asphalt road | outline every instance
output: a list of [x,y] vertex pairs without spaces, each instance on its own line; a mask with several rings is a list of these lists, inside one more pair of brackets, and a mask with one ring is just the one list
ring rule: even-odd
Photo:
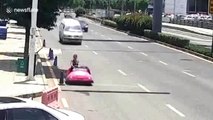
[[191,43],[196,44],[202,45],[211,46],[212,42],[212,37],[207,36],[203,35],[200,35],[195,33],[187,32],[179,30],[169,28],[163,27],[162,30],[162,32],[168,34],[176,36],[185,38],[190,40]]
[[80,64],[89,66],[91,70],[95,82],[93,86],[62,86],[61,100],[64,107],[79,112],[85,116],[86,120],[169,120],[212,120],[213,116],[213,104],[210,103],[213,101],[213,82],[212,80],[213,76],[212,72],[213,64],[200,58],[164,46],[156,43],[153,43],[143,39],[134,37],[99,25],[99,24],[85,18],[81,18],[89,23],[89,32],[84,34],[84,40],[82,46],[66,44],[60,44],[58,41],[58,29],[56,28],[51,31],[42,30],[41,33],[42,37],[46,40],[47,47],[52,48],[58,57],[58,66],[60,70],[65,70],[69,68],[73,53],[77,53],[79,56]]

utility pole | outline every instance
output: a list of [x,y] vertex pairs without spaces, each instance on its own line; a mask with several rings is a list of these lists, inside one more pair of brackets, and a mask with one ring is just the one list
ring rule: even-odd
[[176,0],[174,0],[174,17],[176,14]]
[[136,12],[136,8],[137,4],[136,5],[136,0],[134,0],[134,12]]
[[[209,6],[208,4],[209,8],[209,12],[212,16],[213,19],[213,0],[209,0]],[[211,51],[211,55],[213,58],[213,32],[212,34],[212,40]],[[213,20],[212,19],[212,21],[213,21]]]
[[154,0],[154,9],[153,7],[154,10],[153,15],[152,28],[152,32],[156,33],[161,32],[162,26],[162,7],[163,1],[161,0]]
[[31,18],[31,36],[29,44],[29,55],[28,70],[28,80],[34,80],[34,66],[35,60],[34,62],[35,58],[35,46],[36,36],[37,18],[38,4],[38,0],[32,0]]
[[121,15],[124,15],[124,0],[122,0],[121,11]]

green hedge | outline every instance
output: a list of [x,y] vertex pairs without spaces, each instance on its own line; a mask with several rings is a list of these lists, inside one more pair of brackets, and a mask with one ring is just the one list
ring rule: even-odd
[[102,24],[110,27],[117,28],[117,26],[116,22],[109,20],[104,20],[100,23]]
[[189,46],[189,43],[191,41],[186,39],[173,36],[161,33],[155,34],[157,33],[154,33],[150,30],[145,30],[144,32],[144,36],[149,38],[163,42],[179,47],[184,48]]
[[86,12],[86,10],[82,7],[78,7],[75,9],[76,17],[77,17],[85,14]]
[[133,33],[140,35],[143,35],[144,31],[144,29],[151,29],[152,27],[152,18],[150,16],[141,14],[130,14],[132,15],[127,15],[121,16],[117,18],[114,19],[114,20],[117,24],[118,29],[124,30],[127,31],[131,31],[129,32]]
[[187,47],[186,48],[188,49],[196,52],[207,56],[212,57],[211,54],[211,49],[209,48],[204,47],[206,46],[200,45],[191,44]]

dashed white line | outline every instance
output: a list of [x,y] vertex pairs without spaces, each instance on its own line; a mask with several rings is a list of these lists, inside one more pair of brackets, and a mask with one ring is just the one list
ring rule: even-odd
[[143,56],[148,56],[146,53],[140,52],[140,54],[145,55]]
[[94,32],[94,30],[89,30],[92,32]]
[[166,104],[167,107],[177,114],[182,117],[185,117],[185,115],[172,106],[170,104]]
[[88,45],[83,45],[87,48],[88,48]]
[[127,74],[121,70],[119,68],[118,72],[123,75],[126,76],[127,76]]
[[98,55],[98,53],[94,51],[91,51],[96,55]]
[[144,86],[140,84],[138,84],[138,86],[147,92],[152,92]]
[[134,49],[130,46],[128,46],[129,49]]
[[183,71],[181,72],[187,75],[192,77],[196,77],[196,76],[192,74],[185,71]]
[[159,61],[160,63],[164,65],[168,65],[168,64],[162,61]]
[[61,98],[62,103],[65,108],[69,108],[69,106],[66,99],[65,98]]
[[121,42],[116,42],[119,44],[121,44]]
[[100,35],[103,37],[105,37],[105,35]]

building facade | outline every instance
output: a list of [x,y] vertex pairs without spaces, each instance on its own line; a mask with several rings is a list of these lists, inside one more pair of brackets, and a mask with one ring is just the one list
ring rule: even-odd
[[[166,13],[171,14],[194,14],[199,13],[208,14],[208,1],[210,0],[163,0],[163,6],[164,10],[162,10]],[[155,0],[150,0],[150,5],[153,5],[153,1]]]

